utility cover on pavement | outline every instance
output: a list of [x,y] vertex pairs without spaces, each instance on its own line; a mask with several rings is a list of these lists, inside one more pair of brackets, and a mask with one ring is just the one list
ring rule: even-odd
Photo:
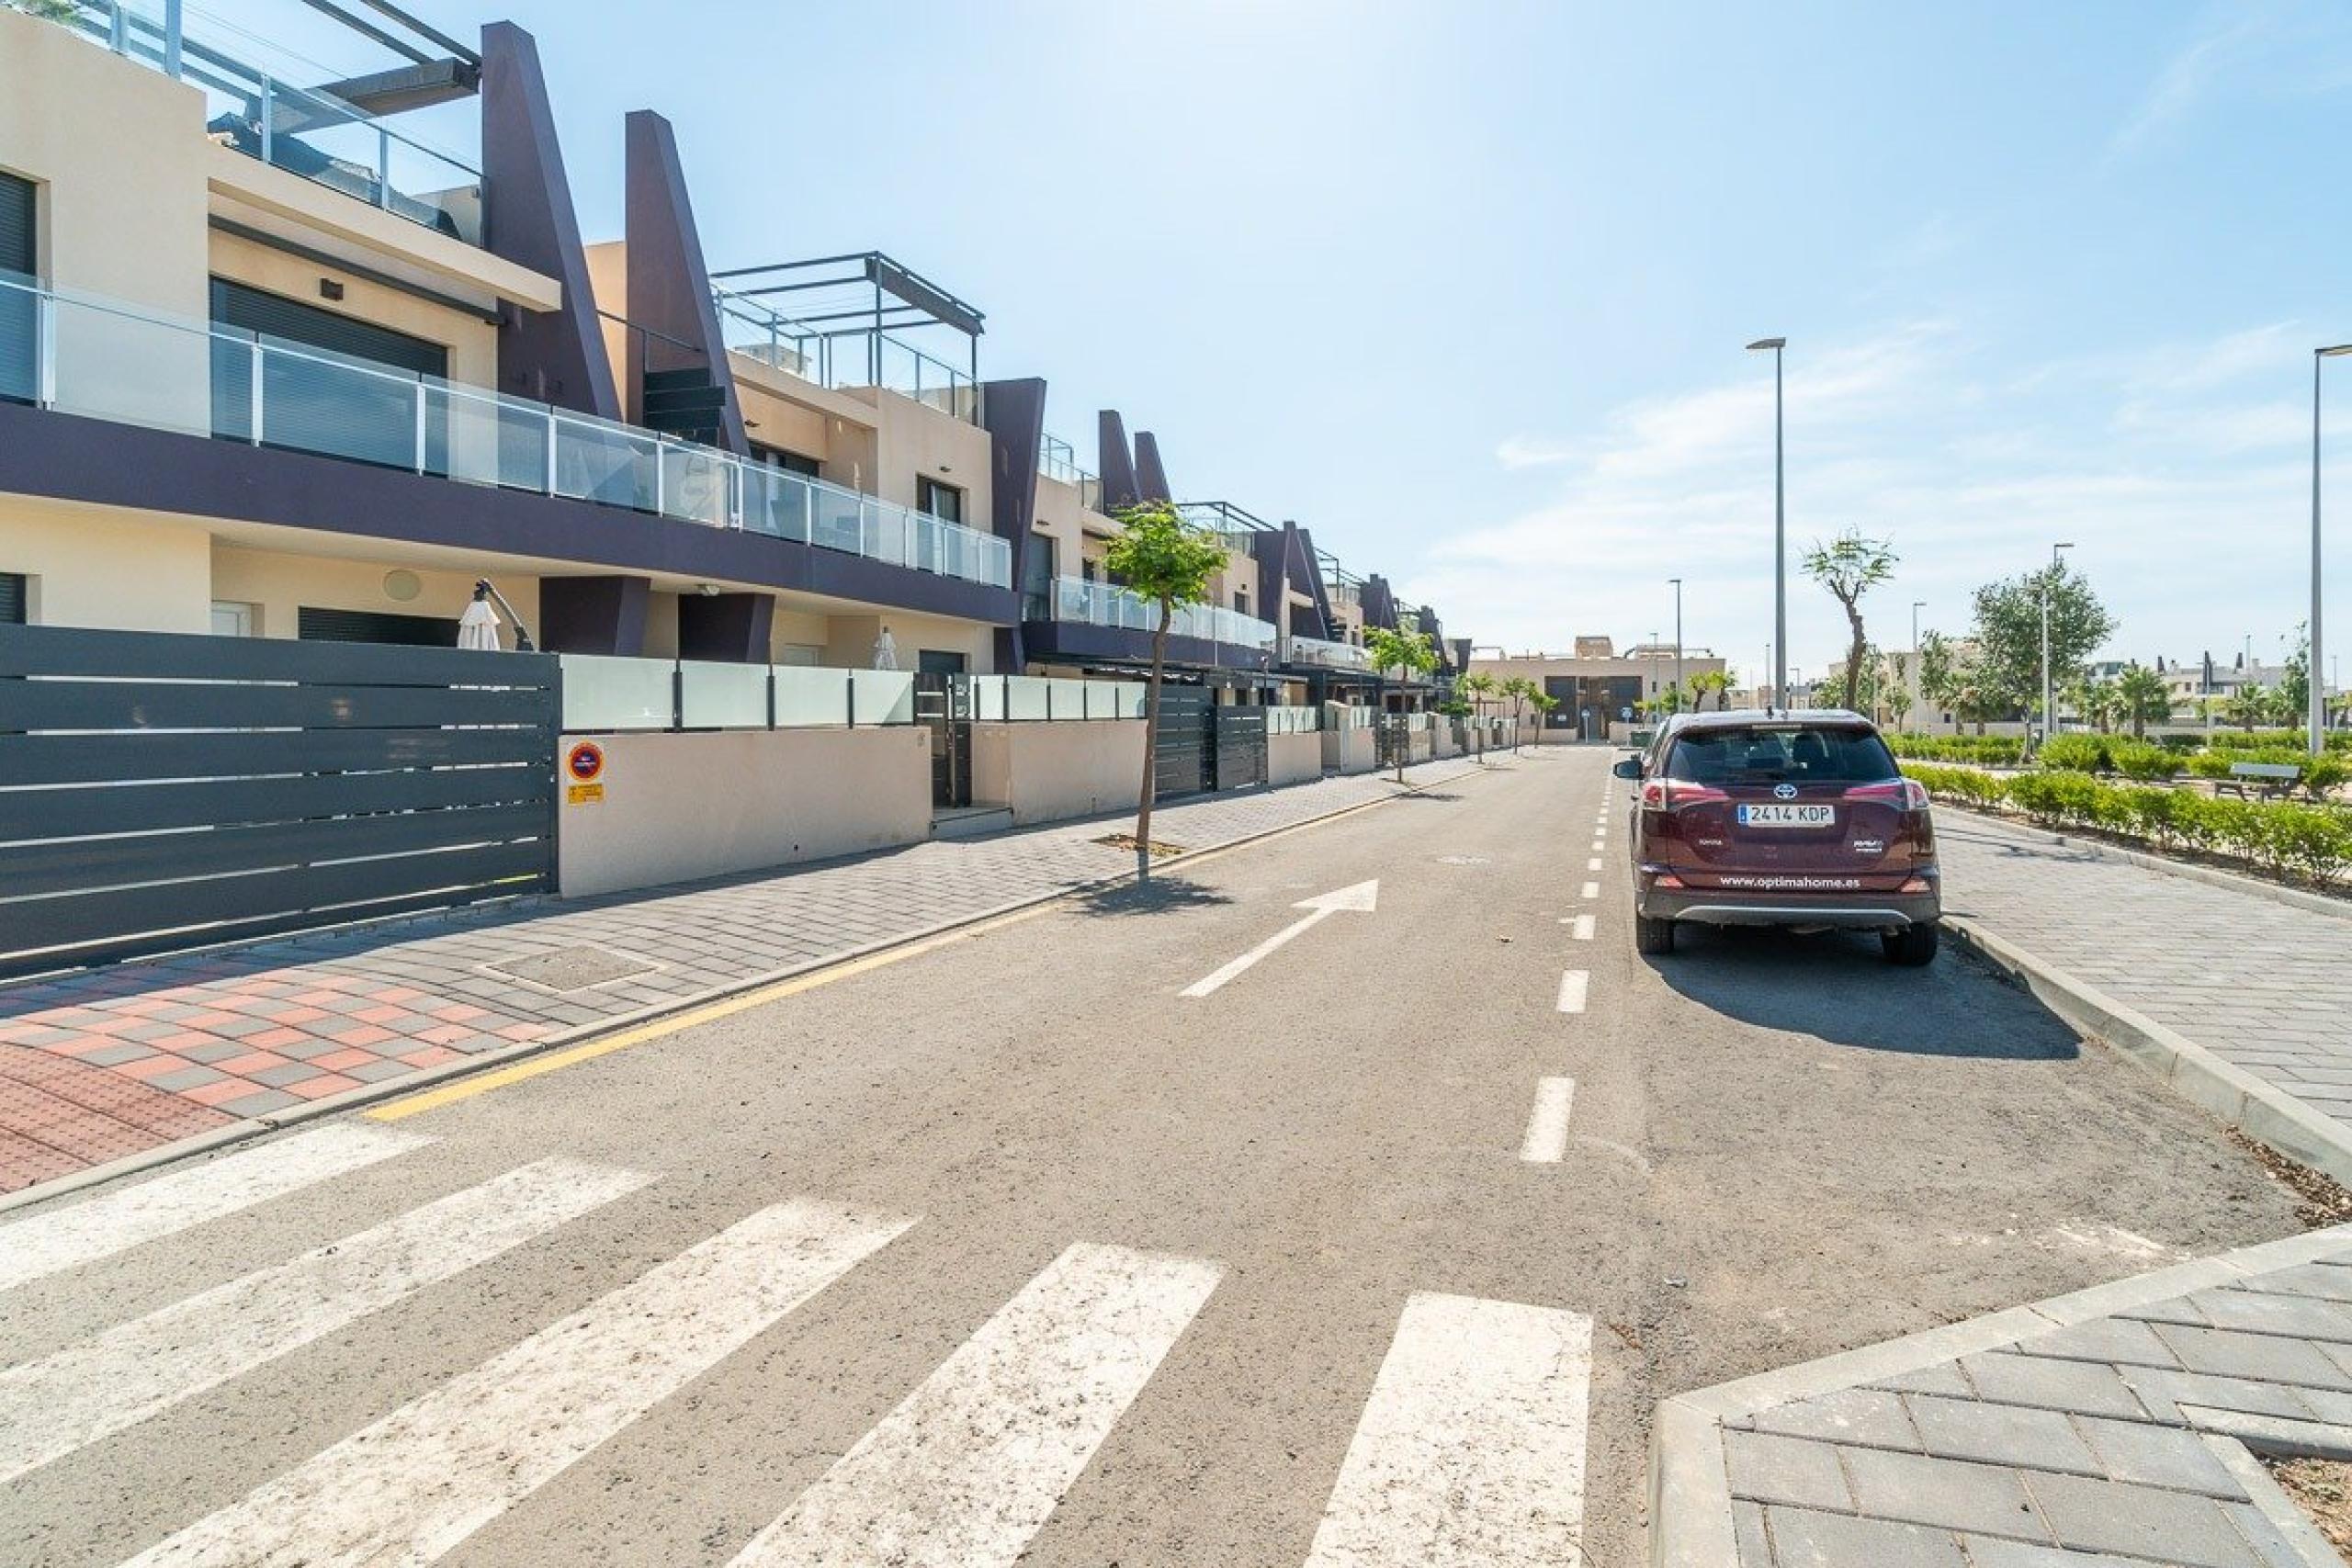
[[485,964],[486,969],[554,991],[571,991],[593,987],[652,971],[660,965],[586,944]]

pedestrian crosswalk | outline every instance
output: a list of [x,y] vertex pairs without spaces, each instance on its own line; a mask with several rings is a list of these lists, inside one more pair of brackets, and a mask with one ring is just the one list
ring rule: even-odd
[[[721,1224],[573,1312],[515,1324],[508,1346],[368,1421],[337,1422],[337,1399],[306,1400],[284,1420],[318,1425],[317,1439],[219,1495],[179,1497],[159,1525],[91,1563],[125,1560],[125,1568],[372,1568],[438,1562],[502,1518],[582,1502],[565,1472],[671,1400],[703,1395],[741,1369],[731,1357],[916,1229],[921,1219],[795,1196]],[[1024,1554],[1216,1297],[1228,1270],[1216,1260],[1078,1239],[1036,1271],[794,1497],[745,1521],[731,1496],[695,1499],[708,1517],[677,1560],[731,1550],[733,1568],[1009,1568]],[[662,1188],[656,1174],[558,1156],[523,1164],[0,1370],[0,1483],[28,1483],[85,1450],[121,1464],[141,1424],[321,1341],[374,1334],[376,1320],[509,1298],[500,1272],[598,1235],[632,1235]],[[1363,1413],[1345,1451],[1298,1502],[1298,1535],[1277,1552],[1314,1568],[1579,1562],[1590,1321],[1572,1311],[1452,1295],[1409,1296],[1371,1384],[1329,1394]],[[427,1148],[434,1140],[407,1134],[351,1139],[339,1125],[269,1143],[0,1226],[6,1285],[72,1293],[74,1269],[136,1267],[135,1249],[181,1241],[200,1251],[208,1224],[262,1204],[304,1205],[333,1175]],[[794,1453],[810,1444],[786,1406],[727,1436]],[[868,1308],[851,1331],[887,1342],[902,1328]],[[394,1172],[430,1180],[430,1163],[413,1160]],[[464,1276],[465,1290],[425,1292]]]

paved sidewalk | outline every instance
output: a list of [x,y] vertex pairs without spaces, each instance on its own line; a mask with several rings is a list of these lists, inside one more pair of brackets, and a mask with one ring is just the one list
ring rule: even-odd
[[2278,1568],[2338,1561],[2246,1450],[2352,1452],[2352,1226],[2240,1251],[1668,1402],[1704,1424],[1661,1420],[1680,1449],[1662,1455],[1668,1474],[1709,1474],[1715,1529],[1712,1540],[1690,1530],[1690,1508],[1668,1534],[1688,1562],[1722,1562],[1725,1533],[1739,1568],[2130,1568],[2159,1562],[2205,1568]]
[[[478,910],[91,971],[75,976],[0,988],[0,1192],[12,1191],[186,1137],[419,1073],[459,1058],[584,1030],[650,1009],[673,1009],[700,996],[1131,870],[1134,854],[1094,841],[1123,825],[1101,819],[973,840],[935,841],[804,870],[683,886],[672,891]],[[1199,851],[1394,795],[1391,775],[1356,775],[1279,789],[1164,805],[1155,816],[1154,838]],[[1422,786],[1476,772],[1475,763],[1452,759],[1406,770]]]
[[2239,890],[2098,856],[2087,848],[2054,843],[2051,836],[1972,814],[1944,812],[1938,822],[1949,908],[2204,1047],[2352,1129],[2352,907],[2342,919]]

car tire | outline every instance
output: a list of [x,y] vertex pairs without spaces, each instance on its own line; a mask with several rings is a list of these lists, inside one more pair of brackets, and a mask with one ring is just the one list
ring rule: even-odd
[[1939,947],[1939,927],[1933,923],[1922,922],[1910,925],[1899,931],[1882,933],[1882,947],[1884,957],[1890,964],[1909,967],[1925,966],[1933,961]]
[[1675,923],[1671,919],[1655,919],[1636,914],[1634,921],[1634,940],[1637,952],[1645,954],[1666,954],[1672,953],[1674,945]]

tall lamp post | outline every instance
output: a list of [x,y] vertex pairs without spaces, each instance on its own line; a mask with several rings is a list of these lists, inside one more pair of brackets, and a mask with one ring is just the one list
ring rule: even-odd
[[1786,337],[1771,337],[1754,341],[1746,346],[1750,352],[1772,351],[1775,367],[1775,635],[1773,645],[1778,661],[1774,667],[1774,691],[1786,707],[1786,582],[1785,572],[1784,435],[1782,385],[1782,361]]
[[2061,552],[2075,546],[2071,542],[2052,544],[2051,574],[2044,581],[2041,595],[2041,649],[2042,703],[2041,743],[2046,744],[2053,731],[2053,677],[2051,656],[2051,599],[2060,564]]
[[1675,604],[1675,682],[1677,707],[1679,712],[1684,678],[1684,659],[1682,635],[1682,623],[1681,591],[1683,580],[1678,577],[1668,580],[1674,589]]
[[2307,742],[2310,754],[2317,758],[2324,750],[2325,701],[2321,671],[2324,667],[2322,662],[2321,393],[2321,366],[2323,359],[2352,354],[2352,343],[2315,349],[2313,366],[2311,564],[2309,649],[2307,659]]

